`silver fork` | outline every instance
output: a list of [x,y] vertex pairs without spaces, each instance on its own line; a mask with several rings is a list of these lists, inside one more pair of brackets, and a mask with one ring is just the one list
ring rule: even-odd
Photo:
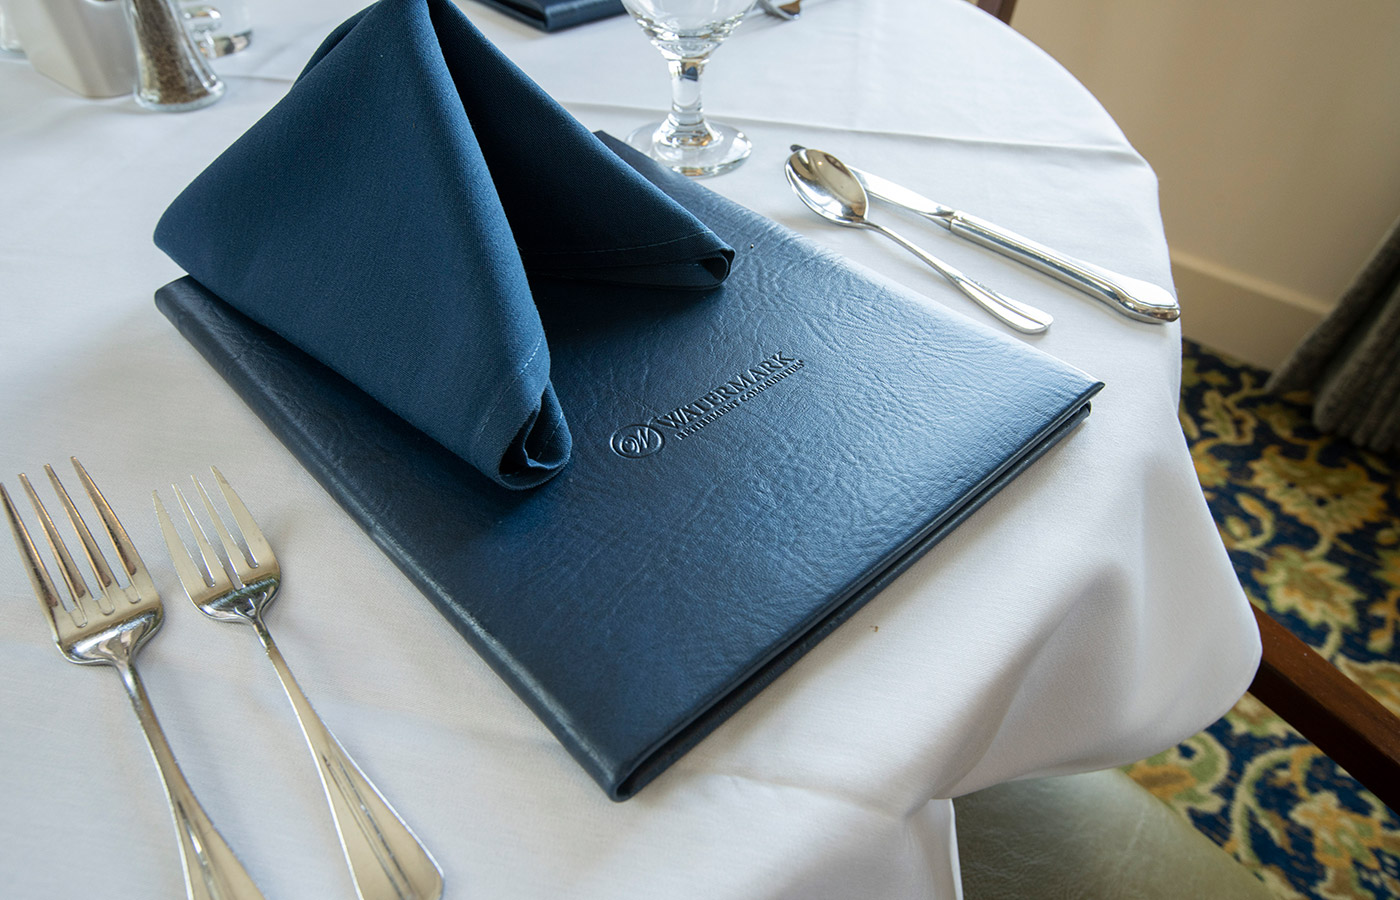
[[161,776],[175,823],[184,869],[187,897],[191,900],[263,900],[261,894],[195,798],[178,765],[159,724],[134,663],[135,656],[160,627],[163,617],[162,603],[136,549],[105,498],[76,458],[70,460],[108,535],[129,585],[118,584],[98,545],[51,466],[44,468],[79,538],[101,593],[94,596],[26,475],[19,475],[67,589],[70,603],[66,608],[6,489],[0,483],[0,499],[59,650],[71,663],[110,665],[118,669]]
[[157,493],[153,494],[157,518],[182,585],[197,608],[214,620],[251,625],[256,631],[294,709],[317,766],[355,887],[361,900],[438,900],[444,887],[440,869],[408,827],[366,777],[319,718],[294,679],[263,620],[263,612],[276,596],[281,580],[280,568],[271,547],[236,493],[216,467],[210,469],[244,543],[240,548],[198,479],[190,478],[225,552],[228,568],[220,559],[179,487],[172,485],[199,552],[198,561],[187,550]]

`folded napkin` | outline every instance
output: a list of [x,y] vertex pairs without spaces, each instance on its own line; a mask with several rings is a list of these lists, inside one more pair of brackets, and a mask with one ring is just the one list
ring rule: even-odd
[[479,0],[485,4],[548,32],[558,30],[612,16],[622,14],[625,10],[620,0]]
[[171,205],[156,227],[155,242],[188,273],[237,309],[329,367],[496,482],[510,488],[530,488],[554,476],[570,457],[571,438],[550,379],[550,353],[529,279],[572,279],[688,289],[716,288],[727,276],[734,252],[693,215],[621,161],[488,42],[449,0],[382,0],[348,20],[326,39],[286,97],[202,173]]

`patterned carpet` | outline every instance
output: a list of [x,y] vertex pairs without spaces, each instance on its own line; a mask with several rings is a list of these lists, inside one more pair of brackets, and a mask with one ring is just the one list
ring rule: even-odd
[[[1267,373],[1186,342],[1180,417],[1206,498],[1247,595],[1392,710],[1400,709],[1400,456],[1383,457],[1317,431],[1309,424],[1307,395],[1273,396],[1262,391]],[[1360,900],[1400,899],[1400,818],[1264,706],[1247,694],[1224,718],[1177,747],[1128,768],[1130,774],[1257,873],[1279,897]]]

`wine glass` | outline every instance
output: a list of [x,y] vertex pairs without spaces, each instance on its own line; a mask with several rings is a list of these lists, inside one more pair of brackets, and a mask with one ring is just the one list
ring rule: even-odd
[[691,176],[715,175],[739,164],[749,155],[751,143],[738,129],[706,120],[701,107],[700,78],[709,56],[735,29],[756,0],[623,0],[624,5],[667,61],[671,75],[672,108],[665,120],[640,127],[626,139],[634,148],[680,173]]

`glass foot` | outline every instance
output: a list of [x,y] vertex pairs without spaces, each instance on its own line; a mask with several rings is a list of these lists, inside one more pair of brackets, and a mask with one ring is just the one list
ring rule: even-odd
[[704,141],[683,141],[667,135],[667,121],[661,121],[642,126],[631,133],[625,140],[630,146],[662,164],[684,175],[698,177],[715,175],[733,168],[747,158],[751,150],[751,141],[735,127],[708,121],[706,135]]

